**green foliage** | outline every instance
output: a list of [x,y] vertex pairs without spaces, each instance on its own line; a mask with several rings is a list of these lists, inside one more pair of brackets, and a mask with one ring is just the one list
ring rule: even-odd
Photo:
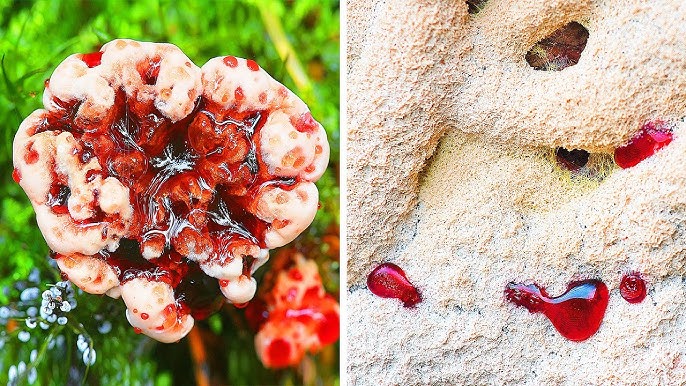
[[[275,78],[291,89],[308,103],[314,116],[327,129],[332,151],[330,168],[318,184],[322,207],[313,226],[302,238],[315,242],[339,222],[339,3],[334,0],[298,0],[188,1],[154,0],[131,1],[45,0],[38,1],[0,0],[0,207],[0,304],[24,310],[31,305],[18,299],[26,286],[37,286],[42,292],[61,278],[47,256],[49,251],[36,224],[32,208],[21,188],[12,181],[12,139],[23,118],[42,105],[41,100],[44,84],[58,63],[71,53],[94,51],[109,40],[121,38],[174,43],[197,64],[202,65],[210,58],[229,54],[254,59]],[[72,384],[84,378],[86,383],[108,385],[193,384],[188,344],[161,345],[143,336],[136,335],[125,319],[122,301],[76,292],[78,307],[70,312],[69,324],[62,326],[53,323],[48,330],[32,329],[29,342],[19,342],[18,333],[28,330],[22,320],[0,321],[0,383],[6,383],[10,366],[21,361],[30,364],[31,350],[42,351],[37,362],[38,378],[35,384],[48,385]],[[270,371],[263,368],[255,354],[250,332],[241,313],[233,308],[196,324],[220,338],[222,352],[209,354],[220,358],[221,380],[232,384],[267,383],[298,384],[304,381],[298,370]],[[329,348],[327,361],[309,357],[307,361],[315,361],[318,374],[315,380],[325,384],[337,383],[338,361],[335,348]],[[90,335],[98,360],[88,369],[75,345],[79,333]],[[320,262],[328,290],[338,291],[338,262]],[[304,70],[305,82],[299,81],[297,74],[286,62],[294,58]],[[35,267],[40,273],[39,282],[25,282]],[[291,51],[280,51],[275,42],[284,37]],[[103,334],[99,332],[109,322],[112,330]]]

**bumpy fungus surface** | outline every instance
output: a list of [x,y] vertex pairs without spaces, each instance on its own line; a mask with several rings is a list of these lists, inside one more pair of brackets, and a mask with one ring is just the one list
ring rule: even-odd
[[256,283],[251,274],[268,259],[268,250],[289,243],[313,221],[318,205],[318,192],[314,183],[323,174],[328,162],[329,148],[323,128],[315,121],[304,103],[252,61],[230,56],[211,59],[201,68],[195,66],[175,45],[118,40],[105,44],[99,52],[71,55],[58,66],[46,85],[43,101],[45,109],[36,110],[22,122],[14,141],[14,179],[23,187],[33,205],[40,228],[64,276],[88,293],[121,296],[126,304],[128,320],[136,330],[166,343],[180,339],[191,329],[194,319],[205,317],[219,306],[221,293],[231,303],[245,303],[254,296]]
[[251,302],[246,311],[249,320],[255,329],[260,329],[255,338],[255,344],[258,355],[265,366],[271,368],[281,368],[296,365],[301,361],[306,352],[318,352],[323,347],[337,341],[340,333],[340,323],[339,306],[335,299],[325,291],[315,262],[297,254],[294,258],[293,263],[278,273],[273,289],[265,295],[263,302]]

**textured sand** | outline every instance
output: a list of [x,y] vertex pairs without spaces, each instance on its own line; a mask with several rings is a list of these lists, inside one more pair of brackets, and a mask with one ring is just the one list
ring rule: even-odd
[[[348,1],[348,161],[348,281],[348,378],[351,384],[686,384],[686,287],[682,278],[686,270],[686,94],[686,3],[674,1],[518,1],[490,0],[483,12],[470,16],[463,1],[364,2]],[[601,278],[611,290],[609,306],[598,334],[579,344],[562,338],[544,316],[505,303],[502,290],[509,281],[536,281],[557,296],[571,279]],[[523,58],[531,45],[573,20],[587,27],[591,36],[578,64],[559,72],[534,71]],[[611,165],[609,153],[632,137],[643,122],[657,117],[675,124],[675,139],[667,148],[635,167],[623,170]],[[414,309],[404,309],[399,301],[377,298],[366,289],[365,276],[378,262],[394,261],[422,291],[425,300]],[[593,153],[589,166],[598,176],[573,176],[558,167],[552,154],[556,146],[587,149]],[[623,272],[639,269],[649,281],[649,298],[636,306],[623,301],[617,289]]]

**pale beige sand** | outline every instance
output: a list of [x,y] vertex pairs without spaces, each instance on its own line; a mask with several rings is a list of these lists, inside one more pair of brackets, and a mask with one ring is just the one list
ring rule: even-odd
[[[686,64],[686,2],[668,1],[491,0],[480,14],[468,15],[464,1],[365,2],[350,0],[348,4],[348,136],[348,377],[350,384],[686,384],[686,261]],[[555,295],[562,293],[570,279],[599,278],[611,289],[610,303],[598,334],[579,344],[562,338],[545,317],[507,304],[502,293],[508,281],[537,281]],[[571,20],[581,22],[591,33],[579,63],[560,72],[534,71],[523,58],[527,50],[535,43]],[[609,164],[611,150],[629,140],[644,121],[657,118],[675,123],[675,139],[667,148],[635,167],[623,171]],[[404,309],[399,301],[378,298],[368,291],[364,280],[373,267],[383,261],[396,262],[422,291],[425,300],[414,309]],[[593,151],[591,166],[602,172],[603,178],[573,177],[558,167],[552,154],[556,145]],[[623,300],[617,289],[623,272],[639,270],[649,279],[649,298],[634,306]]]

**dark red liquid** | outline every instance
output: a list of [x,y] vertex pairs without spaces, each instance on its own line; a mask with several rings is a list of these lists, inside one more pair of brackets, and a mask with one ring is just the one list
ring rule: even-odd
[[633,272],[623,276],[620,285],[620,294],[626,301],[633,304],[642,302],[645,298],[647,294],[646,283],[639,273]]
[[531,313],[543,313],[551,322],[558,332],[566,338],[573,341],[582,341],[587,339],[597,332],[602,322],[609,298],[609,293],[605,283],[594,279],[570,283],[566,292],[558,297],[550,297],[544,289],[535,284],[528,285],[509,283],[506,288],[505,293],[507,300],[518,306],[526,307]]
[[[239,112],[237,106],[225,109],[207,102],[201,97],[196,100],[194,111],[187,117],[174,123],[159,113],[152,103],[144,104],[136,98],[129,98],[120,90],[109,113],[98,120],[81,119],[75,115],[81,103],[53,100],[60,109],[46,114],[46,119],[35,131],[71,132],[77,142],[79,159],[85,164],[96,156],[103,170],[87,170],[87,179],[114,177],[130,189],[130,198],[134,211],[131,226],[115,252],[102,252],[96,256],[112,265],[122,283],[135,278],[145,278],[170,284],[175,290],[177,309],[201,319],[216,311],[223,304],[217,281],[204,275],[197,264],[187,258],[193,254],[204,254],[218,260],[234,247],[248,244],[265,248],[264,235],[269,225],[252,214],[248,209],[258,191],[266,185],[275,185],[288,190],[296,185],[296,179],[280,180],[270,175],[260,156],[260,132],[271,111],[267,110]],[[56,214],[68,214],[67,204],[71,191],[57,175],[50,190],[49,205]],[[160,58],[155,57],[136,69],[145,84],[155,84],[159,72]],[[81,224],[86,225],[105,222],[110,224],[110,233],[119,219],[117,214],[108,215],[99,210],[97,196],[92,208],[95,215]],[[81,59],[90,67],[99,66],[102,52],[81,55]],[[141,256],[145,246],[162,253],[159,258],[147,260]],[[253,259],[247,256],[244,260],[248,276]],[[247,63],[250,68],[260,68],[252,61]],[[228,66],[234,62],[227,58]]]
[[672,129],[663,122],[659,121],[647,122],[636,135],[625,145],[615,149],[615,161],[620,168],[625,169],[637,165],[642,161],[669,144],[672,140]]
[[18,169],[14,168],[12,173],[12,177],[13,179],[16,183],[20,183],[21,179],[21,175]]
[[589,154],[587,151],[579,149],[568,150],[564,148],[558,148],[556,151],[556,158],[559,164],[565,168],[571,171],[575,171],[580,169],[587,164],[589,158]]
[[614,153],[614,159],[618,166],[622,168],[628,168],[636,165],[670,143],[673,137],[671,128],[661,121],[655,121],[646,123],[631,141],[627,144],[616,149]]
[[386,298],[396,298],[401,300],[405,307],[413,307],[422,300],[420,294],[416,288],[410,283],[402,269],[393,263],[382,263],[371,272],[367,279],[367,285],[370,291],[378,296]]
[[96,67],[97,66],[101,64],[101,60],[103,53],[104,52],[94,52],[92,53],[82,54],[81,60],[90,68]]

